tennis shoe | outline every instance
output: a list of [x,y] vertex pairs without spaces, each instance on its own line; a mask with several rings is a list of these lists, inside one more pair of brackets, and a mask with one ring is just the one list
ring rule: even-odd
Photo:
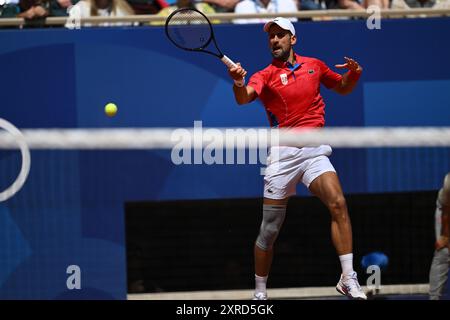
[[267,300],[267,294],[263,292],[258,292],[254,293],[253,301],[254,300]]
[[344,276],[343,277],[342,273],[340,279],[336,287],[336,290],[343,295],[344,295],[351,299],[362,300],[367,300],[367,296],[366,296],[358,282],[357,275],[358,274],[354,271]]

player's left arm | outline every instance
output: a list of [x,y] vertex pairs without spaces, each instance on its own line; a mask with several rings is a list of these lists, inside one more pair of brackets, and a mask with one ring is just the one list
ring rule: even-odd
[[442,205],[441,228],[441,233],[439,238],[436,244],[436,249],[438,250],[447,246],[449,246],[450,227],[449,223],[450,217],[450,173],[446,175],[444,181],[442,199],[441,198]]
[[441,224],[441,232],[440,236],[436,242],[436,249],[439,250],[445,247],[449,247],[449,221],[450,209],[450,205],[443,205],[442,209]]
[[343,69],[348,69],[348,71],[343,75],[341,81],[332,89],[337,93],[345,95],[351,93],[355,87],[360,77],[363,70],[360,64],[353,59],[352,58],[344,57],[346,63],[342,64],[335,65],[336,68]]

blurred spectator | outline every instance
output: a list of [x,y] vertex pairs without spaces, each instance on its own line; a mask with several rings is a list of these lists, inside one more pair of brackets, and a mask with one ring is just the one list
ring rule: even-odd
[[381,9],[385,9],[389,8],[389,0],[363,0],[359,1],[355,0],[325,0],[327,9],[349,9],[364,10],[370,6],[374,5],[379,7]]
[[[215,13],[215,10],[209,4],[200,2],[196,2],[193,0],[177,0],[175,5],[162,9],[158,14],[158,16],[166,17],[168,16],[177,9],[180,8],[195,8],[201,12],[205,14],[211,14]],[[163,25],[166,23],[164,22],[152,22],[149,24],[154,25]],[[218,23],[218,21],[214,20],[213,19],[212,23]]]
[[[421,8],[444,9],[450,9],[450,0],[392,0],[391,9],[408,9]],[[411,18],[415,18],[422,17],[426,19],[427,15],[419,15],[409,14],[405,16]],[[404,16],[398,15],[400,16],[394,16],[399,18],[403,18]],[[395,17],[390,17],[393,18]]]
[[436,4],[432,7],[434,8],[439,9],[450,9],[450,0],[436,0]]
[[7,18],[16,17],[20,12],[20,8],[18,4],[20,2],[17,0],[0,0],[0,18]]
[[[82,0],[70,8],[69,14],[70,18],[68,20],[66,27],[73,28],[73,21],[76,21],[77,19],[95,16],[116,16],[120,17],[134,14],[133,10],[128,3],[124,0]],[[130,25],[133,23],[123,22],[112,23],[110,22],[96,24],[99,26],[113,26]],[[93,24],[86,23],[82,26],[90,26]]]
[[[157,14],[161,10],[169,6],[168,2],[165,0],[127,0],[127,1],[133,9],[136,15],[137,14]],[[174,2],[173,0],[170,1]]]
[[50,3],[50,16],[68,16],[68,9],[73,5],[74,5],[80,1],[81,0],[51,0]]
[[[240,14],[263,13],[275,13],[298,12],[297,3],[292,0],[243,0],[236,5],[235,9],[235,13]],[[258,19],[236,19],[232,21],[237,24],[252,23],[265,23],[273,19],[270,18]],[[293,22],[297,21],[297,18],[289,18]]]
[[301,10],[321,10],[322,8],[321,3],[317,0],[299,0],[298,9]]
[[50,2],[47,0],[20,0],[19,3],[20,11],[21,11],[18,16],[29,20],[43,18],[47,16],[49,12],[49,8]]
[[436,3],[436,1],[434,0],[393,0],[392,3],[391,8],[394,9],[400,9],[419,8],[429,8],[433,7]]
[[[450,9],[450,0],[392,0],[391,7],[393,9],[405,9],[403,10],[418,8],[446,9]],[[409,14],[405,17],[413,18],[417,18],[421,17],[424,18],[434,16],[432,15],[425,15]],[[398,17],[402,18],[405,15],[400,15],[396,16],[390,16],[393,17]]]
[[237,4],[240,0],[203,0],[203,2],[210,4],[214,9],[217,12],[233,12]]

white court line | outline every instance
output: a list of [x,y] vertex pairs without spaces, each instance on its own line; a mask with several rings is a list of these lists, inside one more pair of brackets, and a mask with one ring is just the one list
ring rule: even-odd
[[[253,295],[253,289],[249,290],[234,290],[212,291],[169,292],[133,294],[128,294],[128,300],[249,300]],[[307,287],[303,288],[290,288],[268,289],[268,295],[270,299],[302,299],[326,297],[343,297],[336,291],[335,287]],[[399,285],[387,285],[381,286],[379,293],[384,295],[389,294],[407,295],[414,294],[428,294],[429,290],[429,284],[401,284]]]

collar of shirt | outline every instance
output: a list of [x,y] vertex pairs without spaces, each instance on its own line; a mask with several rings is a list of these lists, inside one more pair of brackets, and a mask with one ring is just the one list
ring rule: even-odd
[[295,63],[294,65],[293,65],[287,61],[286,62],[278,60],[279,59],[273,59],[272,64],[273,65],[279,68],[286,68],[292,71],[293,71],[300,67],[304,62],[301,56],[298,55],[294,53]]

